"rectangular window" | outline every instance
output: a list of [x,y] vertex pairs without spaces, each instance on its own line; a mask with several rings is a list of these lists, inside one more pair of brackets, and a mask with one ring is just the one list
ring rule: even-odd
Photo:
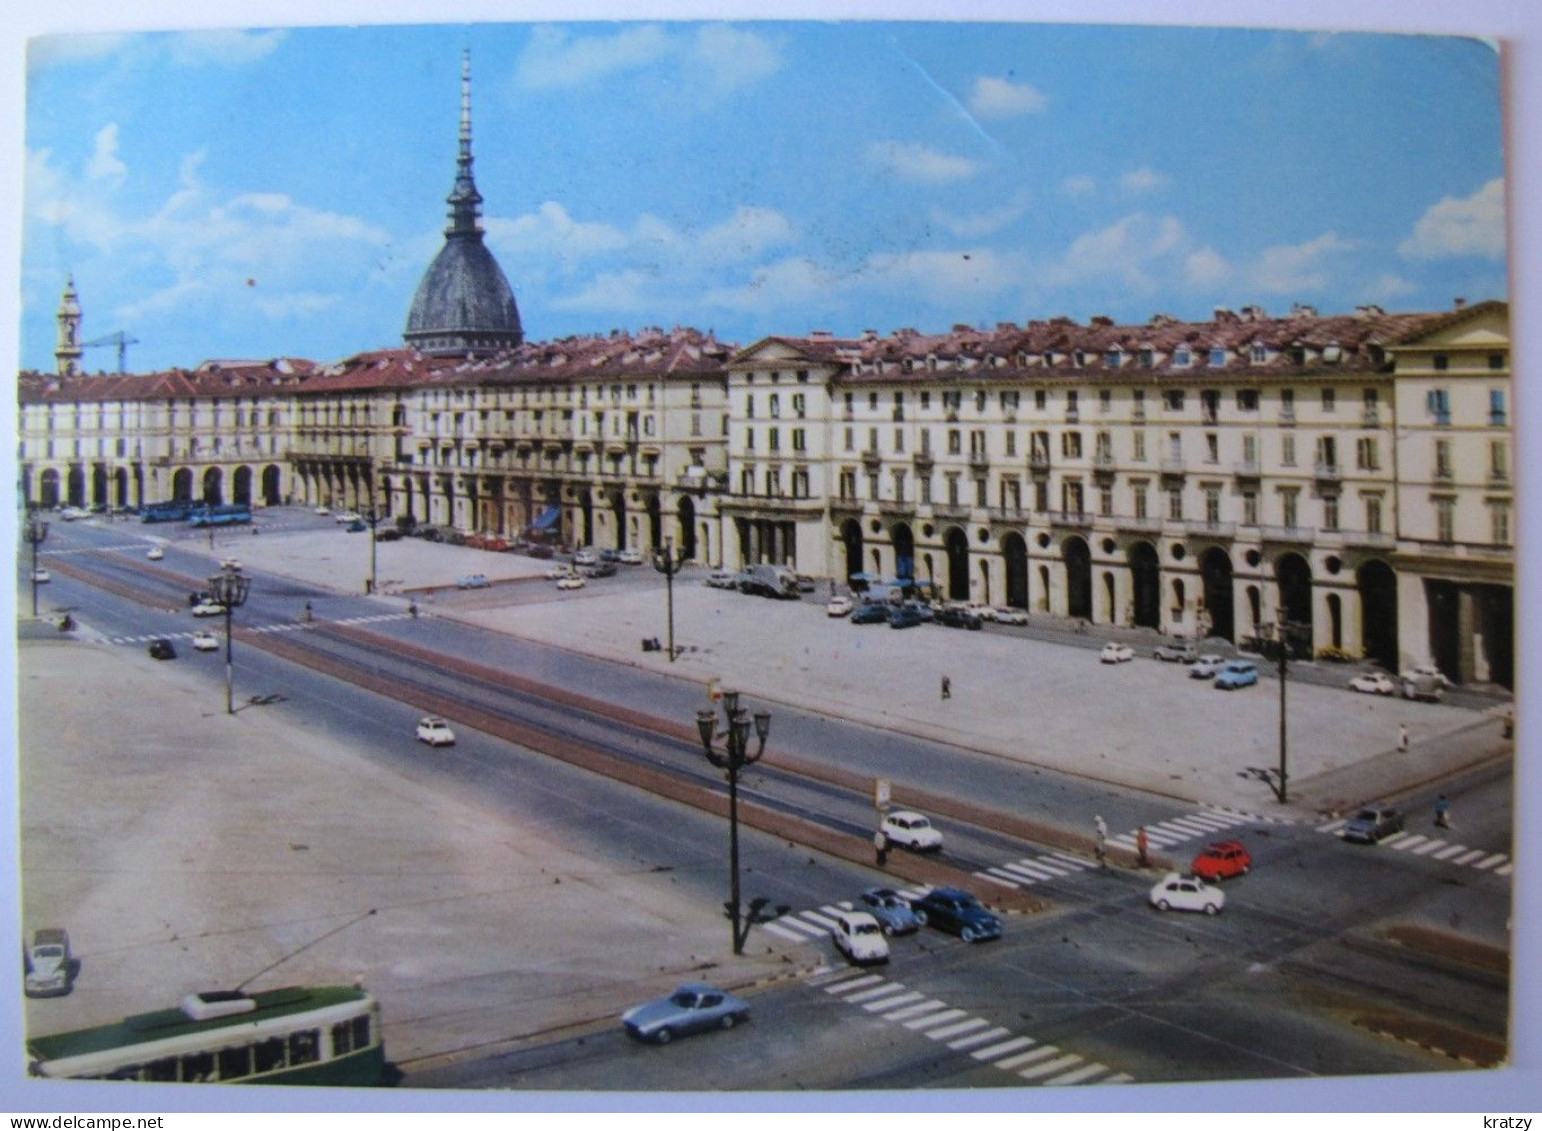
[[1217,487],[1206,487],[1205,492],[1206,518],[1207,523],[1216,524],[1221,521],[1221,489]]
[[930,429],[921,429],[919,434],[920,440],[920,452],[927,455],[931,452],[930,435]]
[[950,429],[948,432],[948,454],[953,455],[961,454],[962,450],[962,442],[960,429]]
[[1181,487],[1174,486],[1168,488],[1168,516],[1169,520],[1181,521],[1183,517],[1183,492]]
[[854,451],[854,430],[851,426],[844,427],[844,451],[849,452]]
[[1501,389],[1490,389],[1489,394],[1489,425],[1494,426],[1503,426],[1507,423],[1506,400],[1505,391]]
[[897,427],[894,431],[894,451],[902,454],[905,450],[904,430]]
[[978,477],[974,480],[975,486],[975,505],[982,509],[988,506],[988,487],[987,480],[983,477]]
[[1379,470],[1379,457],[1377,437],[1362,437],[1356,440],[1356,454],[1357,468],[1363,470]]
[[791,430],[791,435],[792,447],[795,452],[804,452],[806,449],[806,429],[799,427]]
[[778,393],[771,393],[768,398],[768,411],[771,418],[778,418],[780,414],[780,398]]
[[780,429],[777,427],[772,427],[768,429],[768,446],[769,450],[774,452],[780,450]]
[[1099,486],[1099,516],[1110,517],[1113,513],[1113,490],[1112,486],[1105,484]]
[[1378,534],[1382,532],[1382,500],[1380,496],[1373,495],[1365,497],[1365,526],[1368,533]]
[[1490,442],[1490,477],[1495,480],[1504,481],[1508,479],[1508,445],[1506,441],[1496,440]]
[[699,437],[702,433],[700,412],[692,412],[690,420],[690,435],[693,437]]
[[1148,498],[1147,485],[1143,482],[1132,484],[1133,504],[1134,517],[1138,519],[1144,519],[1148,517]]
[[1339,496],[1330,494],[1323,497],[1323,517],[1324,529],[1330,531],[1337,531],[1339,527]]
[[745,400],[746,407],[745,412],[746,419],[754,419],[755,415],[755,397],[753,393],[747,393]]
[[918,479],[919,502],[923,505],[930,505],[932,501],[931,478],[929,475],[920,475]]
[[1286,466],[1294,466],[1296,462],[1295,436],[1286,433],[1281,439],[1281,463]]
[[745,432],[745,442],[744,447],[746,451],[753,451],[755,447],[755,431],[753,427],[746,427]]
[[1251,389],[1238,389],[1235,396],[1237,410],[1242,411],[1256,411],[1258,407],[1258,391]]
[[1008,429],[1005,434],[1005,454],[1009,457],[1014,457],[1017,453],[1016,435],[1015,431]]
[[1427,409],[1437,425],[1444,426],[1450,424],[1450,406],[1449,389],[1432,389],[1427,392]]
[[1112,403],[1112,391],[1106,388],[1099,390],[1099,408],[1101,413],[1107,413],[1111,411]]
[[1133,457],[1135,461],[1146,461],[1146,435],[1144,431],[1137,431],[1133,433]]
[[1259,521],[1258,516],[1258,498],[1256,492],[1248,491],[1242,494],[1243,510],[1242,523],[1247,526],[1257,526]]
[[1438,498],[1433,500],[1436,517],[1436,540],[1443,543],[1450,543],[1454,541],[1454,516],[1455,498]]
[[1255,434],[1244,434],[1242,438],[1242,451],[1244,464],[1251,466],[1257,466],[1257,438]]
[[1072,431],[1062,434],[1062,453],[1065,458],[1077,459],[1081,457],[1081,433]]
[[1434,455],[1434,476],[1438,479],[1448,479],[1452,477],[1451,448],[1451,441],[1438,438],[1435,442]]
[[947,477],[947,502],[949,506],[955,507],[959,505],[959,478],[955,475],[951,475]]
[[1334,412],[1336,409],[1336,389],[1331,387],[1325,387],[1321,389],[1321,407],[1324,412]]
[[1039,410],[1045,410],[1047,403],[1047,391],[1043,389],[1037,389],[1035,392],[1035,408]]
[[1282,510],[1282,520],[1284,527],[1293,528],[1297,526],[1298,518],[1298,489],[1293,488],[1280,491]]
[[1510,506],[1508,502],[1495,500],[1489,503],[1490,510],[1491,542],[1497,545],[1507,545],[1511,543],[1510,524]]
[[1219,463],[1218,436],[1216,433],[1205,433],[1206,449],[1206,462],[1212,464]]
[[1183,410],[1185,397],[1184,390],[1167,390],[1164,394],[1164,404],[1167,410],[1176,412]]
[[801,393],[792,395],[792,405],[794,413],[797,417],[801,418],[805,416],[806,402],[805,395]]

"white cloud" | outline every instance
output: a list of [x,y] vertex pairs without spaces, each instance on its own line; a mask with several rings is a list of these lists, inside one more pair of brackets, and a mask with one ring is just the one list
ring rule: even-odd
[[1170,183],[1170,178],[1148,167],[1143,167],[1126,173],[1122,176],[1120,182],[1123,189],[1131,194],[1142,194],[1164,188]]
[[777,73],[782,68],[783,60],[778,46],[765,36],[755,32],[727,25],[713,24],[699,29],[692,44],[691,58],[707,74],[710,86],[715,92],[724,93],[757,83]]
[[1074,197],[1088,197],[1097,191],[1097,181],[1089,175],[1075,175],[1062,180],[1061,189],[1066,195]]
[[76,34],[41,36],[28,42],[27,63],[30,70],[78,62],[97,62],[121,50],[136,38],[126,33],[106,34]]
[[930,215],[937,225],[962,238],[977,238],[998,232],[1021,218],[1027,210],[1027,201],[967,215],[952,214],[935,208]]
[[179,33],[171,37],[167,45],[167,54],[172,62],[183,65],[226,64],[245,64],[264,58],[277,48],[287,34],[285,30],[249,31],[230,29],[215,29]]
[[562,204],[546,200],[536,211],[510,220],[488,217],[484,222],[489,241],[515,255],[557,260],[570,264],[600,253],[618,250],[627,244],[627,235],[610,225],[575,221]]
[[907,180],[930,183],[946,183],[968,179],[979,171],[979,164],[967,158],[942,153],[921,144],[888,140],[870,144],[867,149],[868,160],[875,165],[888,170]]
[[1048,104],[1048,97],[1027,83],[1017,84],[1003,79],[982,76],[977,78],[968,102],[968,108],[972,113],[982,117],[1012,117],[1045,112]]
[[93,179],[111,179],[120,178],[126,174],[127,168],[118,156],[118,127],[116,123],[109,123],[98,132],[95,138],[93,153],[87,165],[87,175]]
[[772,247],[791,242],[795,233],[792,225],[785,216],[774,210],[759,207],[739,206],[729,220],[702,231],[695,238],[700,254],[715,260],[754,258]]
[[1232,275],[1231,267],[1224,258],[1212,248],[1207,247],[1196,250],[1185,256],[1183,264],[1183,277],[1188,284],[1197,288],[1213,288],[1226,282]]
[[1420,289],[1416,284],[1398,275],[1391,273],[1383,273],[1370,286],[1368,292],[1369,296],[1374,298],[1389,299],[1416,292]]
[[1150,289],[1155,283],[1147,268],[1157,261],[1173,258],[1189,250],[1190,240],[1182,223],[1172,216],[1154,217],[1136,212],[1103,229],[1083,235],[1074,240],[1060,265],[1048,274],[1056,282],[1069,283],[1110,276],[1138,289]]
[[588,287],[575,294],[551,298],[550,304],[553,308],[571,310],[591,310],[640,312],[656,308],[658,300],[658,279],[656,273],[637,269],[597,274]]
[[1467,198],[1444,198],[1427,210],[1416,223],[1412,235],[1400,245],[1399,250],[1406,258],[1427,260],[1460,256],[1480,256],[1492,259],[1502,258],[1505,253],[1505,197],[1503,181],[1496,178]]
[[1266,249],[1248,271],[1251,288],[1268,293],[1295,294],[1320,290],[1328,286],[1332,278],[1331,261],[1334,256],[1352,250],[1356,245],[1339,237],[1336,233],[1328,232],[1308,242],[1297,245],[1281,245]]
[[633,70],[653,63],[671,50],[671,42],[663,29],[656,25],[629,27],[613,35],[595,35],[574,38],[567,31],[548,25],[537,25],[532,32],[530,41],[520,56],[517,74],[518,82],[529,88],[570,88],[585,85],[621,71]]

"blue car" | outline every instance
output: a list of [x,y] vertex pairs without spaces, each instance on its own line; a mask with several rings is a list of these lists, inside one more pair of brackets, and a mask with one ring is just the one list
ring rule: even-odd
[[878,604],[870,603],[860,606],[851,613],[849,620],[851,624],[862,625],[888,622],[889,612],[888,607]]
[[923,923],[922,918],[913,910],[909,900],[890,888],[872,888],[860,893],[858,909],[872,915],[879,923],[884,935],[901,935],[916,932]]
[[1221,689],[1230,690],[1255,684],[1259,681],[1259,674],[1256,665],[1247,661],[1233,660],[1227,662],[1220,670],[1214,679],[1214,686]]
[[907,605],[893,608],[889,612],[889,623],[891,628],[901,629],[916,626],[923,623],[923,616],[913,607]]
[[743,999],[706,983],[693,982],[681,985],[668,997],[636,1006],[623,1014],[621,1020],[628,1033],[634,1038],[659,1044],[667,1044],[675,1037],[717,1028],[728,1029],[749,1019],[749,1005]]
[[927,924],[944,932],[958,935],[964,942],[975,943],[1000,938],[1002,931],[1000,919],[984,908],[973,895],[960,889],[934,888],[912,903],[913,911]]

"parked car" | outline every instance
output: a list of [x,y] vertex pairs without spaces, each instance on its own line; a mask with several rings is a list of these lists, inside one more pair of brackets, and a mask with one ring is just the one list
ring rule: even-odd
[[620,551],[614,548],[604,548],[599,551],[599,558],[600,562],[618,563],[620,560]]
[[192,647],[198,651],[216,651],[219,647],[219,639],[213,632],[201,630],[194,633],[192,637]]
[[456,583],[457,588],[463,590],[489,588],[491,583],[486,574],[474,573],[457,578]]
[[171,641],[166,638],[156,638],[150,641],[147,651],[150,657],[157,660],[173,660],[178,657]]
[[72,990],[75,970],[67,932],[59,928],[42,928],[35,931],[31,939],[24,948],[24,991],[27,997],[49,997],[68,995]]
[[456,737],[453,731],[444,719],[430,716],[420,719],[416,727],[416,737],[418,741],[436,747],[455,744]]
[[584,588],[586,584],[585,578],[576,574],[565,574],[557,580],[556,587],[560,590],[574,590]]
[[1212,883],[1225,878],[1246,874],[1251,870],[1252,858],[1247,848],[1237,839],[1211,843],[1193,859],[1190,871],[1202,879]]
[[1174,872],[1170,873],[1151,888],[1148,898],[1149,903],[1161,911],[1177,910],[1202,913],[1212,916],[1218,914],[1225,906],[1225,894],[1219,888],[1211,886],[1198,877]]
[[355,512],[351,511],[338,512],[334,516],[334,521],[338,524],[349,524],[357,522],[362,522],[362,516]]
[[948,933],[957,935],[967,942],[979,942],[1000,938],[1002,932],[1000,920],[982,906],[971,893],[955,888],[933,888],[911,904],[918,917],[923,916],[926,924]]
[[1450,685],[1450,681],[1434,664],[1425,663],[1403,671],[1399,677],[1399,688],[1404,699],[1441,700]]
[[865,911],[877,920],[886,935],[901,935],[914,932],[923,924],[923,920],[904,896],[889,888],[874,888],[863,891],[859,897],[859,909]]
[[359,533],[369,529],[361,519],[357,519],[350,522],[345,528],[345,532],[352,533]]
[[620,550],[617,557],[618,562],[622,564],[635,565],[643,564],[644,559],[641,551],[633,546]]
[[1128,645],[1112,641],[1105,644],[1099,653],[1100,663],[1120,663],[1132,661],[1134,655],[1133,648]]
[[611,561],[601,561],[593,564],[577,566],[577,571],[580,576],[591,579],[602,578],[613,576],[618,572],[618,565]]
[[555,551],[552,546],[542,543],[534,543],[525,548],[524,552],[530,557],[542,560],[547,560],[552,559],[555,555]]
[[933,827],[926,816],[912,811],[900,810],[886,814],[881,824],[881,829],[892,845],[909,848],[916,851],[938,851],[942,847],[942,834]]
[[853,610],[853,605],[850,597],[841,595],[831,598],[826,607],[827,617],[841,617],[850,615]]
[[325,506],[317,506],[314,511],[315,515],[324,517],[330,514],[329,508]]
[[706,983],[693,982],[681,985],[668,997],[636,1006],[623,1014],[621,1020],[629,1035],[636,1039],[667,1045],[673,1038],[715,1028],[728,1029],[749,1019],[749,1005],[743,999]]
[[993,620],[997,623],[1024,626],[1029,624],[1029,618],[1026,610],[1007,606],[1000,606],[993,610]]
[[573,566],[590,565],[597,565],[600,560],[595,550],[591,548],[586,547],[576,550],[572,557]]
[[849,622],[854,625],[861,625],[883,623],[887,623],[889,608],[885,604],[867,603],[856,608],[850,615]]
[[193,606],[191,612],[194,617],[224,616],[225,608],[221,603],[210,600],[203,600]]
[[830,931],[836,948],[854,965],[887,964],[890,958],[889,946],[882,927],[874,916],[864,911],[845,911],[834,916]]
[[32,583],[42,584],[51,582],[51,573],[45,568],[40,567],[32,570],[30,575]]
[[147,551],[146,556],[148,560],[157,561],[164,559],[164,549],[159,546],[154,546]]
[[1379,672],[1370,672],[1361,674],[1349,680],[1348,687],[1355,691],[1368,694],[1387,695],[1394,695],[1397,691],[1397,686],[1387,674]]
[[995,612],[994,607],[981,602],[970,601],[964,603],[963,607],[965,611],[979,618],[982,622],[994,620]]
[[1212,680],[1221,670],[1226,662],[1224,657],[1212,654],[1199,655],[1189,667],[1190,678]]
[[980,617],[963,606],[953,605],[946,605],[935,614],[935,622],[947,627],[971,630],[980,630],[983,626],[983,622]]
[[212,594],[207,591],[193,591],[188,594],[187,601],[189,606],[196,606],[202,603],[212,601]]
[[576,574],[572,567],[564,563],[556,563],[544,572],[544,577],[549,580],[559,580],[565,577],[576,576]]
[[1259,679],[1259,673],[1256,665],[1250,661],[1232,660],[1225,663],[1215,677],[1214,686],[1221,689],[1231,690],[1256,684]]
[[1362,807],[1349,821],[1343,830],[1342,839],[1356,843],[1374,844],[1405,829],[1405,818],[1397,809],[1380,804]]
[[704,583],[710,587],[724,589],[737,589],[737,575],[736,571],[724,569],[714,569],[709,574]]
[[894,607],[889,610],[888,619],[891,628],[899,629],[918,626],[924,623],[922,616],[914,607],[907,604]]
[[815,592],[817,585],[816,579],[810,575],[802,574],[795,574],[795,580],[796,586],[799,592]]
[[1195,662],[1199,657],[1197,650],[1193,644],[1185,640],[1174,640],[1157,646],[1153,652],[1154,658],[1161,661],[1188,664]]

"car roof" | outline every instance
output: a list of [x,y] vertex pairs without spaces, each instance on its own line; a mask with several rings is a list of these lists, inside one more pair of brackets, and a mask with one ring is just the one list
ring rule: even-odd
[[1206,846],[1206,851],[1227,851],[1244,848],[1243,844],[1237,839],[1212,842]]
[[674,994],[683,991],[697,993],[721,993],[725,992],[716,986],[705,982],[696,981],[681,983],[675,987]]

